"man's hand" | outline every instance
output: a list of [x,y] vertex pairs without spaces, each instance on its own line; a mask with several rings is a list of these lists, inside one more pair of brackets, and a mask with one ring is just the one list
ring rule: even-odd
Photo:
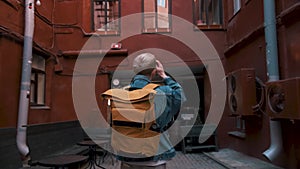
[[168,77],[165,73],[163,66],[160,61],[156,60],[156,72],[158,75],[164,79]]

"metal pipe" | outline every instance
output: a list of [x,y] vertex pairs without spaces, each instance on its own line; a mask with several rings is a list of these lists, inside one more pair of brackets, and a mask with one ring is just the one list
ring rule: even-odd
[[279,80],[278,58],[277,38],[276,20],[275,7],[275,0],[264,0],[264,19],[265,33],[266,49],[267,69],[269,81],[274,81]]
[[25,3],[25,18],[24,41],[23,56],[22,71],[22,75],[20,89],[19,105],[18,116],[17,130],[16,141],[18,149],[23,160],[29,157],[29,147],[28,147],[26,142],[27,138],[27,131],[26,127],[28,119],[29,98],[30,90],[31,65],[32,63],[32,46],[34,27],[34,0],[26,0]]
[[[279,72],[278,59],[277,36],[276,21],[275,4],[275,0],[264,0],[264,22],[265,30],[266,52],[266,57],[267,69],[268,81],[275,81],[279,80]],[[281,123],[280,121],[276,121],[270,120],[270,146],[263,154],[268,160],[273,161],[280,155],[282,154],[283,150],[282,140]]]
[[270,120],[270,133],[271,141],[270,146],[267,150],[263,152],[264,157],[271,161],[275,161],[278,157],[279,156],[283,153],[282,141],[281,124],[279,121]]

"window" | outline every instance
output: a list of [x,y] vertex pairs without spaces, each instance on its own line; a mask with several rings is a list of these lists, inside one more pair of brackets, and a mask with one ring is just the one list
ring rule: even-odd
[[97,32],[107,34],[118,34],[120,30],[120,21],[118,20],[120,17],[120,0],[93,0],[93,7],[94,13],[93,17],[94,23],[94,30]]
[[233,6],[234,12],[233,10],[234,14],[234,15],[240,10],[241,6],[241,0],[233,0]]
[[158,6],[162,7],[166,7],[165,4],[166,0],[157,0],[157,2]]
[[169,32],[171,31],[170,27],[171,23],[171,19],[169,14],[171,14],[171,0],[143,0],[142,3],[143,3],[142,7],[143,17],[143,32],[145,33],[150,32],[148,33],[159,32]]
[[33,55],[32,62],[31,82],[30,88],[31,92],[30,99],[30,104],[33,106],[44,106],[45,104],[45,63],[45,59],[41,56],[37,55]]
[[193,1],[194,17],[194,24],[203,28],[222,28],[223,17],[222,10],[222,0],[195,0]]

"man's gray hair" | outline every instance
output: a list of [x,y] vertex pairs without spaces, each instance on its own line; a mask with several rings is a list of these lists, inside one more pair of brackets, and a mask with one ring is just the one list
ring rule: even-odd
[[151,69],[157,68],[156,67],[156,58],[153,54],[149,53],[145,53],[138,55],[133,61],[133,69],[135,73],[138,73],[144,70]]

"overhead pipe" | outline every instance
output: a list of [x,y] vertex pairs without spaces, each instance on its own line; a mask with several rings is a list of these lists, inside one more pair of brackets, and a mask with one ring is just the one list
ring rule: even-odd
[[[266,52],[266,57],[267,69],[268,81],[275,81],[279,80],[279,74],[278,57],[277,38],[276,19],[275,4],[275,0],[264,0],[264,22],[265,30]],[[263,155],[269,160],[273,162],[276,159],[283,153],[282,135],[281,126],[281,122],[279,121],[270,120],[270,146],[267,150],[263,152]]]
[[19,103],[18,118],[17,128],[16,141],[17,147],[21,156],[21,158],[23,161],[29,158],[30,158],[29,153],[29,148],[27,144],[27,130],[26,126],[28,122],[28,115],[30,88],[30,82],[32,63],[32,53],[34,25],[34,0],[25,0],[25,16],[24,41],[23,54],[22,71],[20,89]]

